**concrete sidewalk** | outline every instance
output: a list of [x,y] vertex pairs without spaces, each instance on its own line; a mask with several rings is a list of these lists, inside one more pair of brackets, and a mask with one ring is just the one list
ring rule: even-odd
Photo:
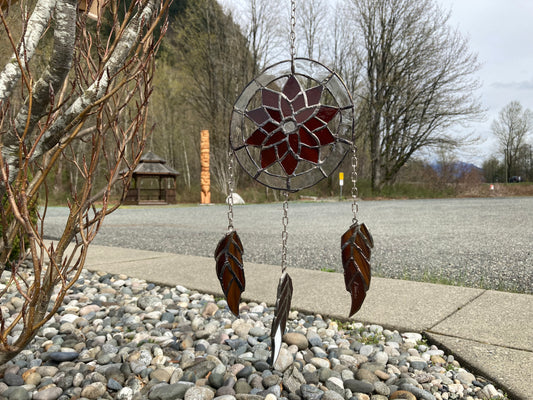
[[[423,332],[430,341],[452,354],[464,365],[493,381],[512,398],[525,400],[533,399],[533,296],[486,290],[380,278],[375,277],[361,309],[353,319],[368,324],[378,324],[389,329],[396,329],[401,332]],[[210,258],[92,245],[89,250],[86,266],[89,270],[122,274],[169,286],[180,285],[196,290],[221,296],[222,292],[216,277],[214,259]],[[292,268],[288,268],[294,287],[292,309],[346,320],[350,306],[350,296],[345,290],[343,274]],[[275,295],[280,272],[279,266],[245,263],[247,286],[243,296],[244,301],[266,302],[271,305],[275,303]]]

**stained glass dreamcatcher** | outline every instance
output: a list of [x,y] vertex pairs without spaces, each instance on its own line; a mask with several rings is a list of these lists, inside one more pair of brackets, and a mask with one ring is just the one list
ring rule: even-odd
[[245,289],[245,280],[243,264],[243,245],[233,225],[233,178],[234,158],[253,179],[266,186],[283,192],[285,199],[283,203],[281,275],[278,285],[275,315],[271,330],[271,364],[276,361],[280,349],[292,298],[293,285],[286,264],[287,253],[288,199],[289,194],[314,185],[334,172],[347,154],[351,153],[352,207],[353,218],[351,227],[341,236],[341,251],[346,289],[351,295],[350,317],[359,310],[365,298],[371,279],[370,262],[373,239],[367,228],[357,220],[357,159],[354,138],[354,107],[350,93],[340,77],[333,71],[317,61],[295,57],[295,1],[292,0],[290,47],[291,59],[280,62],[267,68],[246,86],[234,105],[231,121],[229,140],[230,146],[228,231],[215,249],[216,271],[231,311],[238,317],[241,296]]

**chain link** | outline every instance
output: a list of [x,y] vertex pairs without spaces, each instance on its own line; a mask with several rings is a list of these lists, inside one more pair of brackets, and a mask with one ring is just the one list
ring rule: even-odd
[[357,171],[358,162],[357,153],[357,148],[354,142],[352,146],[352,154],[351,165],[352,169],[351,174],[351,180],[352,186],[351,190],[352,202],[352,215],[353,213],[352,223],[354,224],[358,222],[357,216],[358,210],[358,204],[357,200],[358,196],[357,181],[358,176]]
[[229,153],[228,166],[228,189],[229,193],[228,198],[228,210],[227,214],[228,218],[228,231],[234,231],[233,220],[233,209],[234,201],[233,197],[234,187],[234,154],[230,149]]
[[296,2],[295,0],[291,0],[291,7],[290,30],[290,47],[291,67],[293,75],[294,73],[294,59],[296,55],[296,48],[295,44],[296,38],[295,28],[296,20]]
[[288,214],[288,197],[289,193],[286,191],[284,191],[283,194],[285,198],[283,204],[283,214],[282,223],[283,227],[282,234],[282,250],[281,265],[282,273],[286,272],[287,248],[288,233],[287,229],[289,221]]

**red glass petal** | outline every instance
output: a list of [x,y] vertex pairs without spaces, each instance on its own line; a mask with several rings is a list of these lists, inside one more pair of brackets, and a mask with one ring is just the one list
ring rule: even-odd
[[335,138],[329,129],[329,128],[325,127],[313,133],[317,136],[320,142],[320,145],[326,145],[334,142]]
[[308,128],[310,131],[314,131],[316,129],[320,128],[324,126],[324,123],[316,118],[313,117],[304,123],[304,126]]
[[262,102],[263,106],[273,108],[279,108],[279,98],[280,96],[278,92],[276,92],[266,89],[262,89]]
[[278,122],[281,122],[282,119],[280,111],[277,109],[271,109],[267,108],[266,110],[268,113],[272,118],[273,119]]
[[290,135],[289,136],[289,143],[291,148],[295,154],[298,154],[299,152],[299,135],[297,134],[292,134]]
[[292,115],[293,113],[291,105],[288,100],[283,97],[281,99],[281,111],[283,115],[285,118]]
[[274,131],[280,126],[276,124],[269,121],[264,126],[263,125],[261,129],[266,132],[270,134]]
[[317,107],[311,107],[309,108],[305,108],[299,112],[300,113],[295,114],[295,118],[298,123],[302,123],[304,122],[311,117],[314,112],[316,108]]
[[306,91],[305,94],[307,98],[307,105],[310,106],[319,104],[321,96],[323,90],[323,86],[316,86]]
[[279,131],[277,131],[268,138],[264,144],[266,146],[270,146],[275,144],[283,140],[285,140],[286,136],[283,132]]
[[275,147],[267,147],[269,148],[264,148],[261,152],[261,168],[265,168],[277,161],[277,156]]
[[303,108],[306,107],[305,100],[305,98],[303,94],[300,94],[291,102],[295,113],[296,112],[297,112]]
[[288,78],[288,79],[284,86],[282,91],[285,96],[290,100],[292,100],[297,94],[301,92],[301,88],[299,83],[296,78],[292,75]]
[[282,141],[276,147],[277,149],[278,159],[284,158],[282,157],[288,152],[289,148],[287,141]]
[[323,121],[327,123],[331,121],[336,114],[338,113],[339,109],[334,107],[325,106],[321,106],[317,114],[317,118],[319,118]]
[[267,135],[259,129],[253,132],[253,134],[244,142],[248,145],[257,146],[261,146],[264,140],[266,139]]
[[299,154],[301,158],[311,162],[314,163],[318,163],[319,157],[319,150],[315,148],[305,147],[307,146],[302,146]]
[[246,116],[259,126],[269,119],[269,115],[265,110],[265,109],[261,107],[262,108],[257,108],[257,109],[246,112]]
[[295,170],[298,164],[298,161],[289,151],[281,162],[281,164],[287,175],[291,175]]
[[313,147],[314,146],[319,146],[320,144],[314,136],[305,129],[305,128],[301,127],[299,131],[300,138],[300,142],[303,144]]

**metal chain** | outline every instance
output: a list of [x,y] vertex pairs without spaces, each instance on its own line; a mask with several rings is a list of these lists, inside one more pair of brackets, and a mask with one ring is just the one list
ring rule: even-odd
[[357,153],[357,148],[354,142],[352,146],[352,155],[351,164],[352,168],[351,175],[352,189],[351,187],[352,205],[352,215],[353,213],[352,223],[354,224],[358,222],[357,216],[358,210],[358,204],[357,200],[358,196],[357,181],[358,176],[357,171],[358,162]]
[[296,37],[295,29],[296,19],[296,2],[295,0],[291,0],[291,7],[290,30],[290,47],[291,67],[293,75],[294,73],[294,59],[296,55],[296,49],[295,45]]
[[234,231],[233,220],[233,209],[234,201],[233,197],[234,187],[234,153],[230,150],[229,154],[228,167],[228,189],[229,193],[228,200],[228,210],[227,214],[228,218],[228,231]]
[[289,193],[286,191],[284,191],[283,194],[285,198],[283,205],[283,214],[282,223],[283,227],[282,234],[282,250],[281,265],[282,273],[286,272],[287,265],[286,267],[287,253],[287,245],[288,233],[287,229],[289,221],[288,214],[288,197]]

